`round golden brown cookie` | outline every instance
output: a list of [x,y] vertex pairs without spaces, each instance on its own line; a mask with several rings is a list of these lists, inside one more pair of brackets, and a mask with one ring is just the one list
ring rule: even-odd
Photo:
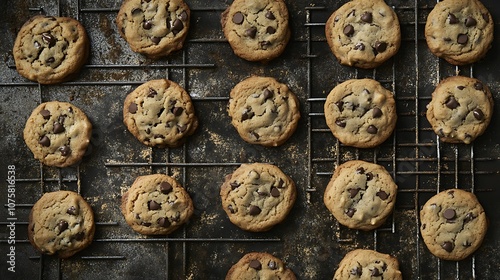
[[133,51],[139,53],[143,54],[151,58],[157,58],[168,55],[173,52],[182,48],[189,29],[190,21],[190,10],[187,4],[180,0],[125,0],[122,5],[117,15],[116,22],[120,35],[127,41]]
[[79,194],[69,191],[58,191],[54,192],[45,193],[33,206],[29,216],[28,233],[28,237],[30,242],[36,249],[42,253],[50,255],[56,255],[61,258],[68,258],[90,245],[93,239],[95,228],[93,212],[91,207]]
[[338,221],[343,225],[352,229],[371,230],[376,228],[383,224],[392,211],[396,200],[397,190],[397,186],[390,175],[383,166],[359,160],[353,160],[345,163],[337,167],[324,193],[324,202],[326,206]]
[[489,124],[493,114],[493,107],[494,101],[489,89],[486,85],[477,79],[460,76],[454,76],[441,81],[432,94],[432,100],[427,106],[427,111],[426,116],[434,131],[438,135],[442,141],[452,143],[462,143],[469,144],[479,136],[483,134]]
[[370,79],[350,79],[336,86],[329,94],[324,105],[325,116],[327,124],[334,135],[339,141],[345,145],[360,148],[372,148],[381,144],[391,135],[395,127],[397,119],[395,101],[392,93],[386,89],[377,81]]
[[399,263],[397,259],[387,254],[383,254],[372,250],[362,249],[357,249],[347,253],[340,263],[338,268],[334,276],[333,280],[356,279],[382,279],[401,280],[403,276],[399,270]]
[[235,86],[231,91],[228,109],[228,113],[232,118],[232,124],[237,130],[240,136],[247,142],[254,144],[259,144],[265,146],[278,146],[282,144],[293,134],[296,129],[299,118],[300,120],[299,102],[297,98],[289,89],[285,84],[280,83],[273,78],[253,76],[244,80]]
[[127,96],[124,102],[123,113],[123,121],[129,131],[141,142],[148,146],[161,148],[166,147],[177,147],[183,144],[188,136],[194,133],[198,125],[198,122],[190,96],[181,86],[174,82],[164,79],[158,80],[151,80],[139,86]]
[[291,269],[285,267],[285,264],[278,258],[268,253],[258,252],[252,252],[245,255],[235,264],[231,267],[226,276],[225,280],[235,280],[258,279],[269,279],[292,280],[296,279],[295,275]]
[[400,46],[401,38],[399,21],[394,11],[382,0],[354,0],[348,2],[342,6],[331,15],[326,24],[325,31],[327,41],[333,53],[341,64],[351,66],[368,69],[377,67],[397,53]]
[[13,52],[17,71],[24,77],[30,80],[35,81],[41,84],[53,84],[63,82],[73,78],[79,71],[86,62],[89,54],[89,40],[83,26],[76,19],[64,17],[43,16],[39,15],[32,18],[25,23],[20,30],[14,43]]
[[227,175],[225,181],[222,186],[220,192],[223,208],[232,223],[245,230],[255,232],[267,231],[277,224],[284,220],[292,208],[296,198],[296,192],[295,185],[292,179],[285,174],[277,167],[271,164],[259,163],[243,164],[231,174]]
[[123,194],[122,198],[121,209],[126,221],[132,228],[136,232],[146,235],[164,235],[172,232],[187,222],[194,212],[193,204],[189,195],[181,185],[172,177],[162,174],[152,174],[138,177],[127,192]]
[[288,23],[289,14],[284,0],[236,0],[222,13],[221,22],[224,34],[235,54],[244,59],[250,61],[269,61],[279,56],[284,50],[290,38],[291,34]]
[[489,12],[481,2],[476,0],[447,0],[438,2],[428,16],[425,28],[425,37],[429,48],[432,53],[437,56],[443,58],[450,63],[456,65],[463,65],[473,63],[484,57],[487,52],[490,48],[493,40],[494,26],[493,20]]
[[458,261],[466,258],[477,250],[481,244],[486,234],[488,223],[486,215],[483,208],[473,193],[459,189],[453,189],[440,192],[427,201],[420,212],[420,231],[423,239],[427,247],[432,254],[442,259]]
[[92,126],[86,115],[80,109],[73,105],[65,102],[51,101],[39,105],[32,113],[28,119],[25,126],[23,136],[26,144],[33,154],[35,159],[39,160],[44,164],[48,166],[65,167],[75,165],[79,163],[85,154],[89,145],[92,132]]

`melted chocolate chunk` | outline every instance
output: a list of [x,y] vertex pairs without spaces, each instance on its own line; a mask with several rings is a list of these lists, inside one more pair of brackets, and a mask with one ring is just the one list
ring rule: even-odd
[[240,12],[238,12],[234,14],[232,19],[233,23],[237,24],[239,25],[243,23],[244,19],[244,17],[242,13]]
[[283,179],[280,178],[278,183],[277,188],[283,188],[284,184],[284,183]]
[[59,234],[66,230],[67,228],[68,230],[68,226],[69,226],[67,221],[62,220],[60,221],[59,221],[57,226],[59,230]]
[[235,212],[235,211],[232,205],[230,205],[229,204],[228,209],[233,215]]
[[272,45],[273,44],[269,41],[262,41],[260,44],[262,49],[266,50],[268,47]]
[[346,210],[345,214],[349,217],[352,218],[354,214],[356,211],[356,209],[351,208],[347,210]]
[[166,182],[162,182],[161,184],[160,182],[160,191],[162,194],[166,194],[170,193],[173,189],[172,185],[170,183]]
[[182,11],[184,12],[181,12],[178,16],[179,19],[185,22],[186,21],[188,20],[188,15],[186,11]]
[[157,91],[152,88],[149,88],[148,97],[152,98],[156,96],[157,95]]
[[375,109],[374,107],[372,114],[373,118],[379,118],[383,115],[382,110],[376,107]]
[[50,139],[46,136],[44,136],[40,138],[38,142],[40,144],[45,147],[49,147],[51,142],[50,143]]
[[236,181],[232,182],[230,184],[232,190],[233,190],[239,187],[241,184]]
[[271,187],[271,192],[270,192],[272,197],[279,197],[280,195],[280,190],[279,192],[278,188],[274,187]]
[[141,222],[141,225],[146,227],[150,227],[152,224],[149,222]]
[[449,24],[455,24],[459,23],[459,21],[455,15],[451,13],[449,13],[448,16]]
[[464,45],[467,44],[468,40],[468,38],[467,34],[459,34],[457,37],[457,43]]
[[162,217],[157,220],[158,225],[161,227],[167,228],[168,227],[171,225],[170,220],[169,222],[168,218]]
[[464,219],[464,224],[469,222],[476,218],[470,211],[468,214],[467,213]]
[[179,124],[178,123],[177,128],[180,134],[181,133],[182,133],[186,131],[187,127],[187,125],[183,125]]
[[177,19],[172,23],[172,27],[171,30],[174,35],[176,35],[180,32],[181,32],[184,27],[184,25],[181,20]]
[[40,113],[44,119],[48,120],[49,119],[51,115],[50,116],[50,111],[43,109],[45,110],[41,110]]
[[483,13],[482,15],[483,19],[487,22],[485,23],[489,23],[489,17],[488,13]]
[[477,22],[474,18],[470,17],[467,17],[465,21],[465,26],[467,27],[471,27],[476,25],[477,23]]
[[72,215],[77,215],[77,210],[75,206],[71,206],[67,209],[66,213]]
[[266,100],[273,97],[273,92],[267,89],[266,88],[263,92],[264,101],[265,100]]
[[59,152],[60,150],[62,156],[67,156],[71,154],[71,150],[69,146],[65,145],[63,147],[62,145],[59,149]]
[[370,125],[369,127],[368,125],[367,131],[368,133],[373,134],[377,134],[378,130],[377,127],[373,126],[375,125]]
[[445,105],[450,109],[454,109],[456,108],[460,105],[457,100],[456,100],[454,96],[450,96],[447,100]]
[[56,135],[57,134],[61,133],[65,131],[65,129],[59,122],[55,122],[53,126],[53,131]]
[[480,121],[484,119],[484,114],[481,109],[477,108],[473,110],[473,115],[475,118],[476,119]]
[[277,30],[273,27],[269,26],[266,28],[266,33],[270,34],[274,34],[276,31]]
[[160,204],[153,200],[152,200],[148,202],[148,210],[157,210],[161,209],[161,204]]
[[371,273],[371,276],[376,277],[382,276],[382,272],[380,272],[378,268],[372,268],[374,269],[370,269]]
[[361,15],[361,20],[367,23],[372,23],[373,19],[372,13],[368,12],[366,12]]
[[344,103],[341,101],[336,102],[335,104],[338,108],[341,113],[343,111],[343,107]]
[[55,37],[50,34],[45,32],[46,33],[42,33],[42,40],[50,46],[48,47],[51,47],[55,45],[56,41]]
[[483,88],[484,88],[482,83],[478,82],[477,81],[474,85],[474,88],[477,90],[483,90]]
[[85,233],[84,232],[80,232],[76,234],[72,237],[74,240],[81,241],[84,239],[85,235]]
[[352,188],[348,189],[348,190],[350,194],[350,197],[353,198],[356,196],[361,189],[362,188]]
[[354,50],[358,50],[363,51],[365,50],[365,45],[362,43],[360,42],[356,44],[354,48]]
[[183,110],[183,108],[181,107],[175,107],[172,109],[172,113],[176,116],[180,116],[182,114]]
[[257,206],[251,205],[249,209],[249,213],[250,215],[255,216],[261,213],[262,210]]
[[133,103],[130,104],[128,109],[131,114],[135,114],[136,113],[138,109],[137,104]]
[[377,192],[376,195],[382,200],[386,200],[389,196],[386,192],[381,190],[382,191]]
[[161,40],[161,37],[152,37],[151,40],[154,44],[159,44]]
[[461,90],[465,89],[465,86],[457,86],[457,89]]
[[251,260],[249,264],[250,267],[256,270],[260,270],[262,269],[262,265],[261,265],[260,261],[256,260]]
[[343,32],[345,35],[349,37],[353,35],[354,33],[354,27],[351,25],[349,24],[344,27]]
[[346,126],[346,124],[345,120],[341,119],[337,119],[335,122],[336,125],[340,127],[345,128]]
[[350,274],[353,275],[360,277],[362,274],[362,269],[360,267],[356,266],[357,267],[353,267],[350,271]]
[[271,20],[275,20],[276,19],[274,15],[271,11],[267,11],[265,15],[266,18]]
[[365,173],[365,169],[363,167],[359,167],[356,169],[356,173],[359,174],[364,174]]
[[452,252],[454,248],[454,244],[452,242],[448,241],[447,241],[443,243],[442,242],[441,246],[443,249],[450,253],[451,252]]
[[251,134],[253,136],[257,139],[261,138],[260,137],[260,135],[254,131],[252,131]]
[[245,32],[245,36],[252,38],[252,39],[255,38],[257,32],[257,28],[256,27],[252,27],[248,29]]
[[242,114],[241,119],[243,121],[249,119],[251,119],[254,115],[254,113],[248,108],[249,109],[245,109]]

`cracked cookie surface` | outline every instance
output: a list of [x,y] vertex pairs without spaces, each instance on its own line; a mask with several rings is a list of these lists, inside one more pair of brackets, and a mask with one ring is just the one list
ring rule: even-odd
[[154,59],[167,55],[182,48],[189,29],[190,21],[190,10],[187,4],[181,0],[126,0],[123,3],[117,15],[116,22],[120,35],[127,41],[133,51],[147,56]]
[[290,38],[291,34],[288,24],[288,11],[284,0],[260,0],[256,1],[240,0],[235,0],[225,11],[222,15],[221,22],[224,34],[235,54],[244,59],[250,61],[266,61],[271,60],[279,56],[284,50]]
[[399,270],[399,263],[397,259],[387,254],[380,253],[376,251],[364,249],[358,249],[348,252],[340,263],[339,267],[336,271],[333,280],[356,279],[382,279],[401,280],[403,276]]
[[438,2],[428,16],[425,27],[425,37],[429,48],[432,53],[437,56],[443,58],[450,63],[456,65],[463,65],[473,63],[484,57],[491,46],[493,40],[494,26],[493,20],[490,14],[486,8],[480,1],[474,0],[447,0]]
[[28,227],[28,237],[30,242],[36,249],[42,253],[50,255],[56,255],[61,258],[67,258],[84,249],[92,242],[95,230],[94,218],[92,208],[79,194],[69,191],[58,191],[46,193],[34,204],[30,213]]
[[296,198],[296,193],[295,184],[292,179],[285,174],[277,167],[271,164],[259,163],[243,164],[231,174],[227,175],[221,188],[220,193],[223,208],[232,223],[245,230],[255,232],[267,231],[277,224],[284,220],[292,208]]
[[466,258],[477,250],[481,244],[487,231],[488,223],[484,210],[474,194],[460,189],[453,189],[440,192],[428,200],[422,208],[420,212],[420,231],[423,239],[427,247],[432,254],[442,259],[458,261]]
[[89,145],[92,132],[92,126],[85,113],[75,106],[65,102],[52,101],[43,103],[36,107],[28,119],[24,129],[23,136],[26,144],[33,154],[35,159],[39,160],[44,164],[48,166],[65,167],[78,164],[85,154]]
[[376,228],[383,224],[392,211],[396,200],[397,190],[397,186],[390,175],[384,167],[376,164],[358,160],[353,160],[345,163],[337,167],[324,193],[324,203],[329,210],[341,224],[352,229],[371,230]]
[[198,122],[190,96],[181,86],[172,81],[164,79],[152,80],[141,85],[128,94],[124,102],[123,113],[123,121],[129,131],[141,142],[148,146],[161,148],[166,147],[177,147],[183,144],[188,136],[194,133],[198,125]]
[[254,279],[269,279],[292,280],[296,279],[295,275],[291,269],[285,267],[285,264],[278,258],[268,253],[258,252],[252,252],[245,255],[235,264],[229,270],[225,278],[227,280]]
[[13,53],[17,70],[23,77],[41,84],[53,84],[63,82],[72,78],[76,75],[87,60],[89,53],[89,40],[84,28],[77,20],[66,17],[61,17],[43,16],[39,15],[32,18],[25,23],[20,30],[16,38],[13,49]]
[[427,106],[426,116],[434,131],[440,138],[444,142],[469,144],[479,136],[483,134],[489,124],[493,114],[493,107],[494,101],[489,89],[486,85],[477,79],[460,76],[454,76],[442,80],[433,92],[431,101]]
[[121,210],[127,223],[131,226],[134,231],[146,235],[162,235],[171,233],[187,222],[194,212],[193,204],[189,195],[183,187],[172,177],[162,174],[152,174],[138,177],[127,192],[122,197]]
[[386,89],[377,81],[370,79],[350,79],[336,86],[329,94],[324,105],[325,118],[328,126],[336,138],[345,145],[360,148],[371,148],[379,145],[385,141],[392,133],[395,127],[397,119],[395,101],[392,93]]
[[300,118],[299,103],[298,99],[289,89],[287,85],[280,83],[273,78],[253,76],[242,81],[233,88],[230,94],[230,98],[228,108],[229,115],[232,119],[232,124],[236,129],[241,137],[248,143],[259,144],[265,146],[278,146],[284,143],[295,131]]
[[382,0],[367,1],[363,0],[355,0],[346,3],[333,13],[329,18],[325,27],[326,38],[331,50],[341,64],[351,66],[368,69],[377,67],[397,53],[399,49],[401,38],[399,21],[394,11]]

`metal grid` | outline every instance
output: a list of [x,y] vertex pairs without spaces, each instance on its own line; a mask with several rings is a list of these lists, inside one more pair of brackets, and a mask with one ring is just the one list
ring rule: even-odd
[[[127,270],[116,277],[133,279],[150,275],[129,270],[128,266],[149,265],[150,259],[146,258],[143,263],[133,261],[137,254],[163,253],[157,264],[162,266],[153,274],[168,279],[221,279],[231,265],[246,251],[263,250],[273,252],[287,263],[301,279],[330,279],[343,255],[353,248],[370,248],[395,255],[400,259],[403,275],[408,279],[491,279],[498,271],[498,240],[487,239],[479,253],[480,262],[474,257],[461,262],[443,262],[431,256],[419,238],[419,207],[432,195],[442,189],[458,187],[474,192],[493,210],[496,194],[491,187],[480,182],[493,183],[500,158],[498,148],[488,149],[484,145],[499,144],[493,135],[490,130],[471,146],[442,144],[431,131],[422,114],[429,100],[432,87],[443,77],[460,73],[483,78],[495,94],[500,87],[498,82],[481,72],[481,67],[490,69],[488,64],[463,68],[448,66],[428,53],[422,31],[426,16],[435,2],[416,1],[388,1],[400,18],[403,34],[402,49],[395,59],[380,68],[368,71],[339,66],[331,59],[324,37],[324,23],[331,12],[343,4],[325,0],[320,3],[289,3],[292,20],[296,20],[294,41],[284,55],[290,59],[290,49],[299,50],[302,55],[289,64],[292,69],[302,63],[298,72],[305,75],[302,85],[291,85],[295,89],[303,90],[301,99],[304,130],[293,140],[298,147],[286,147],[296,153],[302,149],[307,150],[305,159],[295,161],[307,167],[305,174],[290,174],[300,187],[297,209],[288,220],[297,219],[305,225],[296,231],[285,226],[266,234],[243,233],[233,229],[220,213],[213,217],[215,225],[206,231],[190,224],[168,237],[145,237],[132,233],[124,222],[112,215],[104,215],[106,209],[91,180],[81,178],[92,174],[88,167],[69,169],[54,169],[31,163],[22,167],[23,178],[16,178],[17,189],[37,185],[37,194],[58,189],[70,189],[89,197],[94,208],[100,206],[96,214],[97,226],[96,237],[90,248],[67,261],[35,254],[22,232],[16,242],[19,246],[20,265],[26,266],[24,277],[33,277],[34,270],[40,279],[91,278],[114,278],[103,272]],[[324,122],[323,103],[330,89],[347,78],[373,77],[395,93],[399,122],[394,136],[378,148],[367,150],[345,147],[334,139]],[[120,149],[111,145],[113,152],[119,151],[117,157],[103,150],[113,134],[98,126],[94,131],[92,146],[104,154],[103,171],[96,174],[99,184],[106,175],[126,187],[137,174],[162,173],[176,176],[192,195],[199,186],[191,185],[194,178],[207,170],[207,174],[230,172],[242,163],[262,160],[284,162],[278,157],[284,150],[270,151],[245,145],[242,149],[251,150],[243,155],[209,161],[207,157],[194,155],[195,146],[189,142],[179,149],[160,149],[145,148],[131,141]],[[335,166],[350,159],[362,159],[384,165],[399,185],[398,202],[392,218],[381,228],[368,233],[350,230],[337,224],[322,205],[322,194]],[[185,48],[175,58],[141,64],[127,56],[124,63],[92,62],[85,66],[83,79],[63,84],[62,90],[76,88],[132,89],[146,80],[115,79],[106,72],[136,73],[144,70],[176,80],[189,92],[213,70],[241,66],[239,61],[229,66],[215,55],[208,61],[192,62],[191,45],[226,46],[226,41],[218,33],[189,38]],[[28,6],[29,13],[71,14],[81,21],[94,17],[101,18],[118,12],[119,1],[114,1],[109,5],[80,0],[66,2],[61,0],[44,7],[35,5]],[[34,92],[37,104],[54,97],[47,87],[13,78],[0,81],[3,96],[12,88]],[[219,93],[192,96],[196,108],[224,108],[227,101],[227,89],[244,75],[229,76],[230,82]],[[214,1],[187,1],[191,7],[194,19],[221,13],[226,7],[225,3]],[[28,203],[17,203],[16,207],[23,216],[17,224],[22,231],[34,198]],[[277,74],[282,70],[262,71],[261,66],[244,64],[244,68],[256,73]],[[409,61],[413,68],[413,78],[402,65]],[[490,231],[498,232],[499,223],[492,219]],[[93,72],[103,72],[104,79],[93,80]],[[141,151],[129,157],[123,154],[128,149]],[[16,72],[10,57],[6,62],[11,72]],[[91,96],[90,101],[102,101],[101,97]],[[292,242],[305,239],[303,247]],[[19,158],[31,158],[25,150]],[[281,64],[270,64],[269,68],[280,68]],[[6,238],[1,238],[2,249],[7,242]],[[211,210],[197,212],[199,217]],[[411,246],[400,243],[405,240],[411,242]],[[111,202],[118,203],[115,196],[111,196]],[[208,262],[205,256],[216,257]],[[95,159],[86,165],[97,164]]]

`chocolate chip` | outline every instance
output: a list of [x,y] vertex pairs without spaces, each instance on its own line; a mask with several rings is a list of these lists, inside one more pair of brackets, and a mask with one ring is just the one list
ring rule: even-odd
[[170,193],[173,189],[172,185],[170,183],[166,182],[162,182],[161,184],[160,182],[160,191],[162,194],[166,194]]
[[277,188],[283,188],[284,184],[284,183],[283,179],[280,178],[278,182]]
[[233,190],[239,187],[241,184],[236,181],[232,182],[231,181],[230,185],[232,189]]
[[380,118],[383,114],[382,110],[376,107],[377,108],[374,108],[372,113],[373,118]]
[[260,44],[262,49],[266,50],[267,48],[268,47],[272,45],[273,44],[269,41],[262,41]]
[[150,200],[149,202],[148,200],[148,209],[151,210],[157,210],[161,209],[161,204],[159,204],[155,201],[154,200]]
[[447,241],[443,243],[442,242],[441,246],[443,249],[450,253],[451,252],[452,252],[454,248],[454,244],[452,242],[448,241]]
[[376,195],[382,200],[386,200],[389,196],[386,192],[381,190],[382,191],[377,192]]
[[71,150],[69,146],[65,145],[63,147],[62,145],[59,149],[59,152],[60,150],[62,156],[67,156],[71,154]]
[[446,107],[450,108],[448,109],[453,109],[457,108],[460,104],[458,102],[455,98],[454,96],[450,96],[447,100],[446,103]]
[[186,21],[188,20],[188,15],[186,11],[182,11],[184,12],[181,12],[178,16],[179,19],[185,22]]
[[345,35],[350,37],[351,36],[354,34],[354,27],[351,25],[349,24],[344,27],[343,32]]
[[361,15],[361,20],[367,23],[372,23],[373,20],[372,13],[368,12],[366,12]]
[[343,107],[344,103],[341,101],[336,102],[335,104],[338,108],[341,113],[343,111]]
[[152,22],[148,20],[144,22],[143,23],[143,28],[147,30],[151,29],[152,25]]
[[378,270],[379,269],[375,267],[372,269],[370,269],[371,273],[371,276],[376,277],[382,276],[382,273]]
[[340,127],[345,128],[346,126],[346,124],[345,120],[341,119],[337,119],[335,122],[336,125]]
[[51,114],[50,116],[50,111],[43,109],[45,110],[41,110],[40,113],[45,120],[46,118],[46,120],[50,118]]
[[365,173],[365,169],[363,167],[359,167],[356,169],[356,173],[359,174],[364,174]]
[[459,23],[459,21],[455,15],[451,13],[450,12],[448,16],[449,24],[455,24]]
[[377,134],[378,130],[377,127],[376,127],[373,125],[369,125],[367,129],[367,132],[371,134]]
[[181,133],[185,132],[187,128],[187,125],[183,125],[179,124],[177,126],[178,131]]
[[235,212],[235,211],[232,205],[230,205],[229,204],[228,209],[233,215]]
[[461,90],[465,89],[465,86],[457,86],[457,89]]
[[262,265],[261,265],[260,261],[256,260],[251,260],[249,264],[250,267],[256,270],[260,270],[262,269]]
[[350,270],[350,274],[353,275],[358,276],[358,277],[362,275],[362,270],[361,268],[356,266],[357,267],[355,267]]
[[66,230],[67,228],[68,230],[68,226],[69,226],[67,221],[62,220],[60,221],[59,221],[57,226],[59,230],[59,234]]
[[176,116],[180,116],[182,114],[183,110],[183,108],[181,107],[175,107],[172,109],[172,113]]
[[347,215],[347,216],[352,218],[354,214],[356,211],[356,209],[350,208],[344,213]]
[[149,222],[141,222],[141,225],[146,227],[150,227],[151,225],[151,223]]
[[489,23],[489,14],[487,13],[483,13],[482,15],[483,19],[487,22],[485,23]]
[[276,31],[276,29],[270,26],[268,26],[266,30],[266,33],[270,34],[274,34]]
[[233,23],[234,23],[239,25],[243,23],[244,17],[242,13],[238,12],[234,14],[232,19]]
[[85,235],[85,233],[84,232],[80,232],[76,234],[72,237],[74,240],[81,241],[84,239]]
[[353,198],[356,196],[361,189],[359,188],[352,188],[348,189],[348,190],[350,194],[350,197]]
[[274,15],[271,11],[267,11],[265,15],[266,18],[271,20],[275,20],[276,19]]
[[41,137],[39,141],[37,142],[43,146],[48,147],[50,146],[50,140],[46,135],[42,137]]
[[467,43],[468,41],[468,36],[465,34],[459,34],[457,38],[457,41],[458,43],[463,45]]
[[269,98],[273,97],[273,92],[267,89],[265,89],[263,93],[263,96],[265,100],[269,99]]
[[456,218],[456,214],[455,210],[449,208],[447,209],[443,212],[443,217],[448,220],[451,220]]
[[270,192],[272,197],[279,197],[280,195],[280,190],[279,192],[278,188],[274,187],[271,187],[271,192]]
[[128,109],[131,114],[135,114],[136,113],[138,108],[137,105],[138,104],[132,103],[130,104]]
[[474,18],[470,17],[467,17],[465,21],[465,26],[467,27],[471,27],[476,25],[477,23],[477,22]]
[[474,219],[475,219],[474,215],[470,212],[467,214],[466,215],[464,219],[464,224],[469,222],[473,220]]
[[252,131],[251,134],[254,138],[259,139],[260,137],[260,135],[254,131]]
[[152,98],[156,96],[157,95],[157,91],[152,88],[149,88],[148,97]]
[[46,61],[46,63],[51,63],[55,62],[55,58],[53,57],[49,57]]
[[171,30],[174,35],[178,34],[184,27],[184,25],[181,20],[177,19],[173,22]]
[[255,38],[257,32],[257,28],[256,27],[252,27],[248,29],[245,32],[245,36],[252,38],[252,39]]
[[350,12],[349,13],[347,16],[348,17],[355,16],[355,12],[357,11],[353,10]]
[[251,119],[254,115],[254,113],[248,109],[245,109],[243,113],[242,112],[241,120],[243,121],[249,119]]
[[135,16],[142,12],[143,11],[139,8],[134,8],[131,12],[133,16]]
[[50,47],[54,46],[56,41],[54,37],[49,33],[45,33],[47,32],[43,33],[42,34],[42,40],[50,46],[48,47]]
[[158,225],[161,227],[167,228],[168,227],[171,225],[170,220],[169,222],[168,218],[162,217],[157,220]]
[[64,132],[65,130],[64,126],[59,123],[60,122],[55,122],[53,126],[53,131],[56,135],[57,134]]
[[75,206],[71,206],[67,209],[66,213],[71,215],[75,215],[77,214],[77,210]]
[[250,215],[255,216],[261,213],[262,210],[257,206],[251,205],[249,209],[249,213]]
[[483,88],[484,88],[482,83],[481,82],[477,82],[474,84],[474,88],[477,90],[483,90]]
[[367,180],[367,181],[371,181],[373,178],[373,174],[370,172],[366,174]]
[[365,45],[362,43],[360,42],[356,44],[354,48],[354,50],[358,50],[363,51],[365,50]]
[[264,197],[269,195],[267,192],[258,190],[256,192],[259,194],[257,195]]
[[480,121],[484,119],[484,114],[481,109],[477,108],[473,110],[473,115],[476,119]]
[[382,52],[386,51],[388,44],[385,42],[376,42],[375,44],[375,48],[378,53],[382,53]]
[[159,44],[161,40],[161,37],[152,37],[151,40],[154,44]]
[[274,270],[276,270],[278,267],[277,263],[275,261],[271,260],[270,260],[268,264],[269,269]]

